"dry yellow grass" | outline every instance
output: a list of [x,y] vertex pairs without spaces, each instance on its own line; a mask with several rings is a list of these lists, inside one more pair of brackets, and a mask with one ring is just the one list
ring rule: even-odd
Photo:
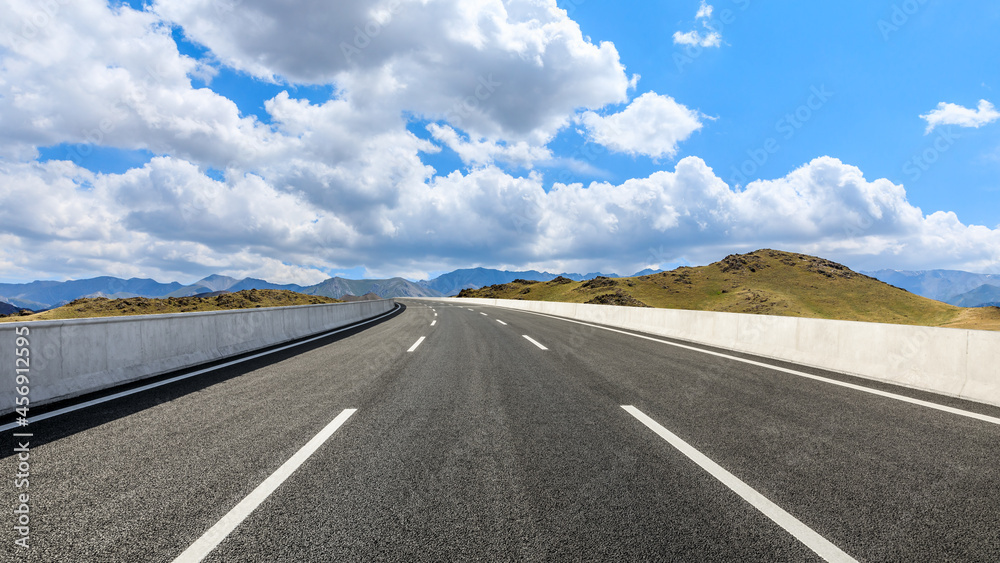
[[226,310],[331,303],[336,303],[341,301],[325,297],[300,294],[285,290],[244,290],[211,297],[190,297],[155,299],[139,297],[120,299],[94,298],[81,298],[61,307],[27,316],[13,316],[1,319],[0,322],[14,322],[120,316]]
[[955,328],[1000,331],[1000,307],[980,307],[978,308],[972,308],[962,309],[956,319],[940,326],[948,328]]

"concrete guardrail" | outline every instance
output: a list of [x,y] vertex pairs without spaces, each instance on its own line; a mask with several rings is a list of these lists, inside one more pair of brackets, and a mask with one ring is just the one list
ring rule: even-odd
[[[316,334],[380,315],[394,308],[394,299],[375,301],[203,312],[47,321],[0,323],[0,368],[5,375],[0,384],[0,414],[11,413],[15,407],[16,368],[25,366],[23,361],[16,365],[17,353],[27,347],[30,364],[27,371],[30,406],[37,406],[270,346]],[[27,346],[16,346],[19,327],[28,327]]]
[[584,304],[495,299],[451,298],[447,300],[545,313],[582,321],[635,330],[801,364],[1000,406],[1000,332],[746,314]]

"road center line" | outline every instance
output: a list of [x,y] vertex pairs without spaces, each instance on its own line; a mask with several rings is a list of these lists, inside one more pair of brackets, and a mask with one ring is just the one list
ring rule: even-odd
[[265,480],[260,485],[206,532],[192,545],[174,560],[174,563],[197,563],[201,561],[237,527],[293,473],[339,429],[349,417],[355,413],[357,409],[345,409],[332,421]]
[[435,320],[433,320],[430,324],[430,326],[435,326],[435,325],[437,321]]
[[485,312],[480,312],[481,315],[488,316]]
[[496,319],[498,323],[505,326],[508,324],[503,321],[498,319]]
[[522,335],[523,337],[535,345],[542,350],[548,350],[547,348],[529,336],[527,335]]
[[622,408],[737,494],[821,557],[830,562],[856,562],[856,560],[738,478],[662,426],[633,406],[622,406]]
[[[527,314],[536,315],[622,334],[727,359],[774,370],[809,379],[843,387],[880,396],[978,420],[1000,426],[1000,418],[922,400],[847,382],[832,379],[782,367],[683,344],[594,324],[543,313],[521,310],[519,311]],[[873,383],[880,380],[873,379]]]
[[418,338],[418,340],[406,351],[408,352],[412,352],[425,340],[425,336],[422,336]]

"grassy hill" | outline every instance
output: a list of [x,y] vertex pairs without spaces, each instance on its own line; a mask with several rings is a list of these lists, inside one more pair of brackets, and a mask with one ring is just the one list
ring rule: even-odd
[[915,295],[853,271],[843,265],[812,256],[765,249],[742,255],[732,255],[708,266],[679,268],[672,271],[636,277],[614,279],[601,277],[581,282],[560,278],[545,282],[522,280],[461,292],[458,297],[473,297],[592,303],[761,314],[915,325],[1000,330],[1000,308],[965,309]]
[[137,315],[257,308],[330,303],[341,302],[328,297],[305,295],[285,290],[259,290],[253,289],[209,297],[149,298],[139,297],[120,299],[94,298],[82,298],[58,308],[27,316],[16,316],[0,319],[0,322],[18,322],[34,320],[48,320]]

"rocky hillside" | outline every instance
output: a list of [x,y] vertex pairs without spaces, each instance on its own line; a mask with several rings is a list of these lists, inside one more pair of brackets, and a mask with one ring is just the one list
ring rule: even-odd
[[931,326],[943,326],[1000,330],[1000,309],[968,310],[915,295],[854,271],[841,264],[813,256],[765,249],[742,255],[731,255],[708,266],[679,268],[668,272],[618,279],[599,277],[580,283],[561,277],[547,282],[523,280],[461,292],[459,297],[477,297],[591,303],[791,316]]

